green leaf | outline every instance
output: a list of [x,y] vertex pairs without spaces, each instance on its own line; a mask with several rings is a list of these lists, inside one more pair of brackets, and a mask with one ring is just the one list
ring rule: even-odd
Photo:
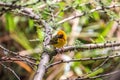
[[98,38],[94,41],[98,42],[101,42],[105,41],[104,36],[105,38],[108,34],[113,24],[113,21],[112,21],[108,23],[103,30],[101,34],[99,34]]
[[37,31],[38,37],[41,43],[42,41],[43,43],[44,37],[44,32],[40,29],[38,27]]
[[34,25],[34,21],[31,19],[28,20],[28,21],[30,29],[33,29]]
[[99,13],[96,11],[92,13],[93,17],[95,20],[99,20],[100,18]]
[[83,73],[80,67],[75,67],[74,70],[75,71],[77,75],[82,75]]
[[69,33],[71,29],[70,24],[68,22],[64,22],[66,23],[63,23],[63,25],[65,32]]
[[102,73],[104,71],[103,68],[99,68],[99,69],[87,75],[87,77],[92,77],[97,75],[98,74]]
[[19,31],[18,29],[17,31],[12,34],[11,36],[14,40],[20,44],[26,49],[31,49],[30,43],[29,42],[27,38],[26,38],[24,33]]
[[13,32],[16,28],[15,21],[14,23],[14,18],[11,13],[6,13],[5,18],[6,16],[6,30],[7,30],[11,32]]

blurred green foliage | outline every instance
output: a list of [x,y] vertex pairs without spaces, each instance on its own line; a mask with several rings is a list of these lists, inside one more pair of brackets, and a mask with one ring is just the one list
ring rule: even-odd
[[[111,0],[102,0],[102,3],[96,0],[64,0],[56,2],[48,0],[49,1],[41,1],[37,2],[38,1],[36,0],[19,0],[14,4],[19,5],[33,4],[31,3],[38,2],[36,3],[37,4],[27,6],[27,7],[32,9],[34,13],[35,13],[41,17],[41,19],[44,19],[50,25],[53,32],[57,31],[58,29],[62,29],[67,33],[68,37],[68,41],[67,45],[71,44],[74,45],[78,45],[92,43],[103,43],[107,41],[109,41],[118,40],[119,36],[115,30],[111,36],[110,34],[114,26],[115,22],[115,20],[119,19],[119,9],[112,9],[106,10],[108,9],[102,10],[97,10],[91,13],[91,10],[95,10],[97,7],[104,6],[108,6],[112,5],[113,1]],[[22,51],[32,50],[33,52],[29,54],[25,53],[23,54],[31,56],[37,59],[36,63],[39,63],[40,56],[43,51],[44,30],[44,26],[41,24],[38,25],[34,19],[31,19],[22,15],[19,15],[21,10],[17,9],[15,10],[6,12],[1,16],[0,21],[0,40],[1,44],[5,45],[5,47],[11,50],[19,52]],[[72,76],[69,77],[75,77],[82,76],[86,75],[86,77],[93,77],[100,74],[108,72],[115,69],[116,67],[111,68],[110,66],[113,65],[117,65],[115,64],[119,59],[118,60],[110,59],[108,62],[97,70],[92,72],[93,69],[98,66],[103,62],[103,60],[95,61],[75,62],[70,63],[72,64],[68,64],[70,69],[69,68],[68,72],[72,72]],[[99,49],[95,50],[79,51],[68,52],[67,54],[65,53],[70,59],[74,58],[75,59],[79,59],[89,57],[95,57],[106,56],[110,54],[114,54],[116,52],[109,49]],[[18,65],[17,66],[18,67],[13,68],[21,78],[24,77],[24,80],[28,79],[29,76],[30,80],[33,73],[30,73],[30,75],[24,73],[28,73],[30,72],[27,72]],[[66,21],[61,24],[58,24],[58,22],[68,18],[77,15],[73,12],[77,12],[81,13],[85,12],[86,14],[80,17],[76,17],[78,18],[78,23],[76,23],[77,21],[75,17],[75,19]],[[65,67],[59,67],[63,69],[59,69],[62,70],[55,73],[57,74],[50,80],[59,80],[57,79],[62,77],[61,76],[67,77],[63,74],[67,71],[64,70]],[[44,79],[47,80],[51,76],[53,76],[53,72],[56,71],[54,67],[48,71],[46,78]],[[4,74],[4,77],[1,73],[2,77],[1,80],[7,80],[11,76],[13,77],[9,80],[16,80],[13,75],[7,76]],[[2,41],[3,37],[7,35],[9,35],[10,39]],[[3,2],[11,3],[15,0],[0,0]],[[59,58],[55,58],[52,62],[59,60]],[[95,80],[102,80],[102,78],[99,78]],[[11,67],[16,66],[16,64],[13,65],[9,67]],[[29,41],[31,40],[35,40],[38,39],[37,41]],[[119,1],[115,3],[119,4]],[[76,32],[73,35],[72,32]],[[5,73],[7,72],[3,70],[3,72]],[[69,42],[73,39],[71,43]],[[3,9],[1,8],[0,8],[1,11]],[[72,57],[70,56],[73,55]]]

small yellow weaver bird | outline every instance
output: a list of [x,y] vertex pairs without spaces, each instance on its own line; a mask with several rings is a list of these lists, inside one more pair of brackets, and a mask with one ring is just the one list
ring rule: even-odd
[[49,44],[54,46],[56,48],[60,48],[64,46],[67,42],[67,37],[66,33],[62,30],[59,30],[55,36],[50,40]]

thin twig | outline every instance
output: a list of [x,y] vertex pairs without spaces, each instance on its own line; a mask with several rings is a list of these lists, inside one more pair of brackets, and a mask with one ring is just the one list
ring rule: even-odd
[[73,50],[80,51],[89,50],[98,49],[109,48],[116,47],[120,46],[120,43],[118,42],[113,42],[109,43],[103,43],[91,44],[87,44],[76,46],[67,46],[62,49],[57,49],[52,52],[51,55],[53,55],[53,56],[57,54],[57,53],[61,53],[71,51],[75,51]]
[[15,9],[17,9],[15,8],[19,9],[23,7],[19,5],[15,5],[14,3],[14,5],[11,3],[6,3],[0,2],[0,6],[7,7],[9,7]]
[[8,62],[21,61],[25,61],[18,58],[13,57],[9,57],[5,56],[7,57],[2,57],[0,58],[0,62]]
[[14,70],[13,70],[9,67],[8,67],[2,63],[0,61],[0,63],[4,68],[9,70],[10,71],[15,75],[18,80],[21,80],[17,74],[16,74]]
[[[96,71],[106,63],[110,58],[108,56],[100,65],[86,74],[84,75],[88,75],[91,74],[91,73]],[[115,57],[117,57],[116,55]],[[102,60],[102,59],[101,58],[101,60]]]
[[74,80],[91,80],[102,77],[109,76],[117,73],[120,72],[120,70],[116,70],[118,71],[109,72],[111,73],[102,74],[97,76],[84,78],[77,78]]
[[31,8],[27,8],[23,6],[14,4],[14,5],[10,3],[6,3],[0,2],[0,6],[3,7],[7,7],[11,10],[19,9],[20,10],[19,13],[21,13],[21,14],[29,17],[35,20],[39,20],[40,18],[40,16],[39,16],[32,11]]
[[41,0],[37,0],[36,2],[28,4],[23,5],[23,7],[34,5],[38,4],[40,1]]
[[[99,66],[92,70],[92,72],[97,70],[105,64],[110,58],[109,57],[105,59]],[[119,56],[115,56],[113,58],[117,57]]]
[[[0,48],[7,52],[12,54],[16,56],[13,56],[21,60],[22,61],[26,62],[30,67],[31,65],[31,67],[34,71],[34,68],[32,66],[33,65],[37,66],[37,64],[31,61],[32,59],[33,61],[33,58],[29,57],[30,56],[25,56],[19,55],[19,53],[11,51],[7,49],[1,45],[0,44]],[[30,58],[31,60],[29,60]],[[34,59],[34,60],[35,60],[36,59]],[[9,61],[10,61],[10,60],[9,59]]]
[[100,7],[102,6],[96,7],[96,8],[91,10],[87,13],[81,12],[80,14],[71,16],[62,20],[57,23],[58,25],[65,22],[70,20],[76,18],[86,15],[90,14],[96,11],[98,11],[104,9],[109,9],[113,8],[120,7],[120,5],[116,5],[118,4],[109,6],[104,6]]
[[99,57],[93,58],[95,57],[85,58],[77,59],[65,60],[61,60],[53,63],[47,66],[46,69],[47,69],[55,65],[57,65],[63,63],[75,62],[86,61],[93,60],[97,60],[108,59],[109,57],[109,59],[117,57],[120,57],[120,53],[118,56],[118,52],[116,55],[106,56]]
[[36,59],[28,56],[25,56],[19,55],[19,53],[12,51],[6,48],[1,45],[0,44],[0,48],[7,52],[12,54],[16,56],[22,56],[20,57],[30,59],[36,61]]

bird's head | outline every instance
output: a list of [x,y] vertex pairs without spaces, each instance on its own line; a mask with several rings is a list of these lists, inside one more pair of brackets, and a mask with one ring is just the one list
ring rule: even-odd
[[66,34],[63,30],[59,30],[57,33],[56,37],[58,37],[60,39],[65,39],[66,41],[67,37]]

